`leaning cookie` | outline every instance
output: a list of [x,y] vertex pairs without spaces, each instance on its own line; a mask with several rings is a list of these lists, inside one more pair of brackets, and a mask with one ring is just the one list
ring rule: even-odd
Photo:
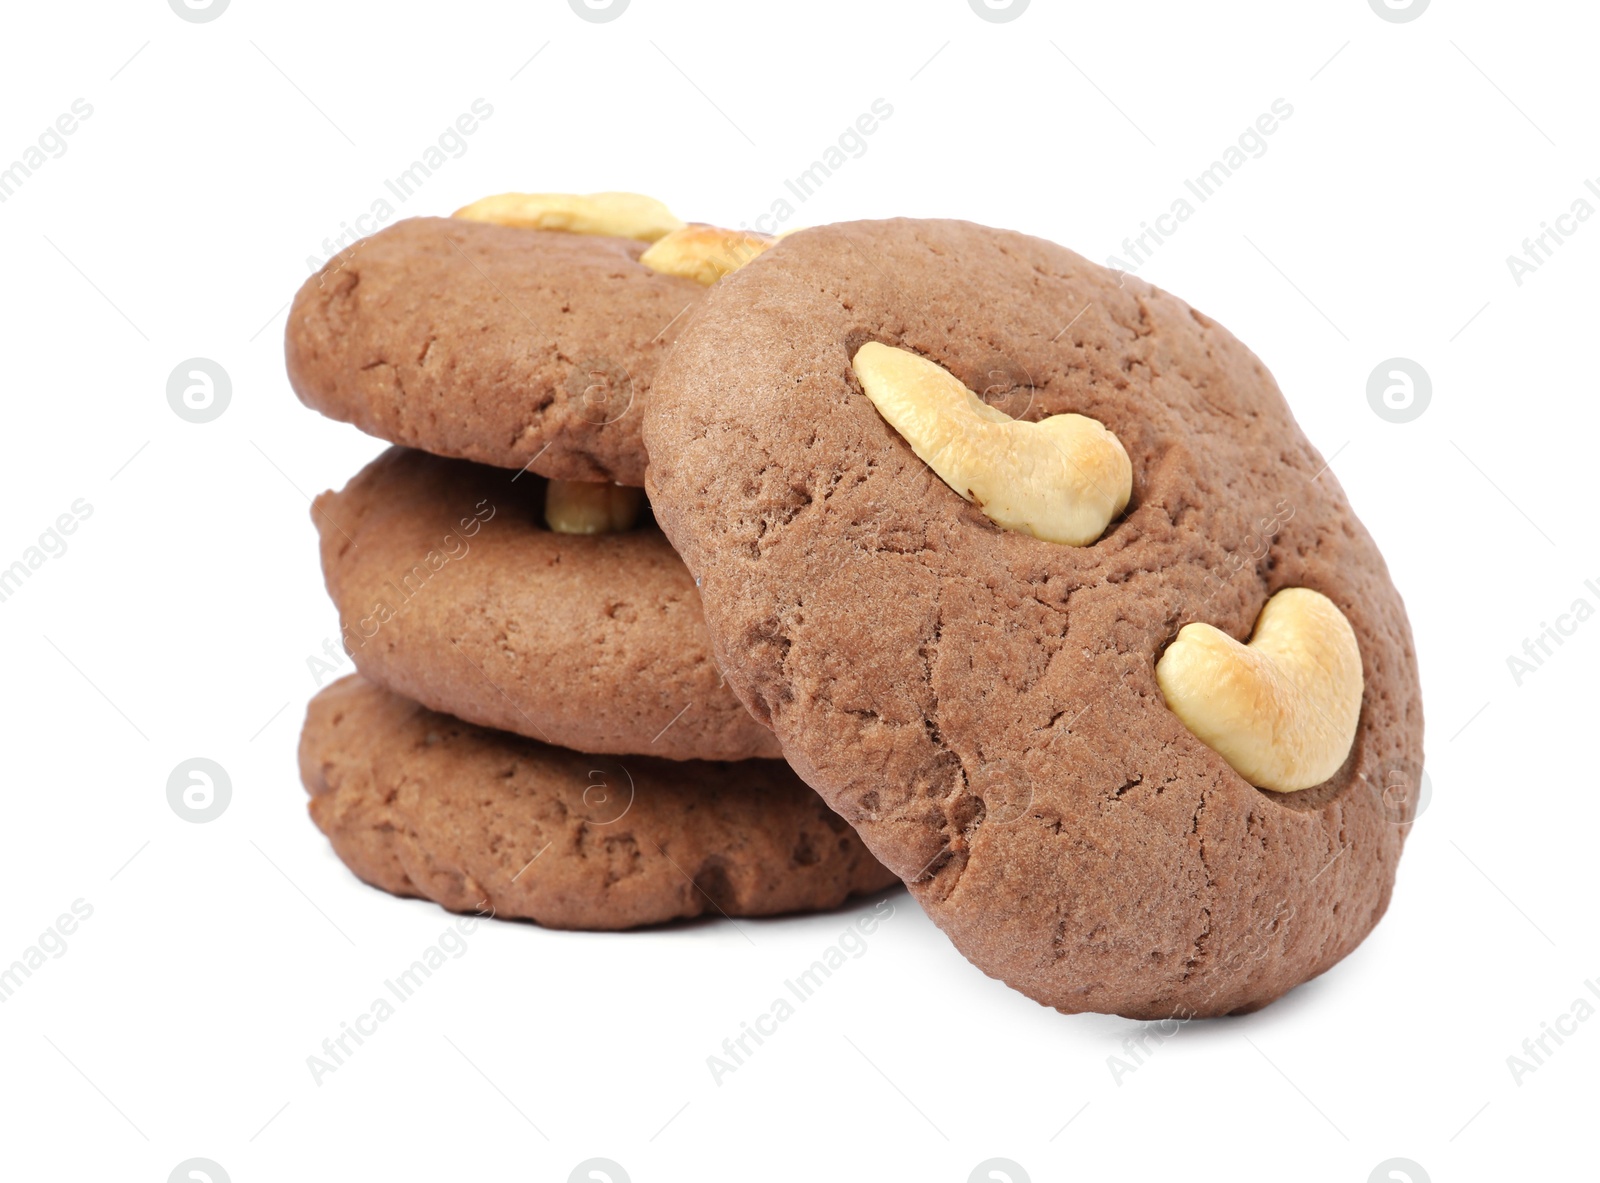
[[327,587],[340,613],[343,641],[361,674],[387,688],[464,719],[583,751],[645,754],[671,759],[731,760],[780,755],[773,733],[750,715],[724,683],[713,660],[694,581],[643,508],[639,490],[599,484],[549,484],[539,477],[394,447],[376,459],[341,491],[322,494],[314,508]]
[[711,292],[660,374],[645,424],[652,506],[698,580],[718,660],[741,699],[774,727],[790,763],[904,880],[961,951],[979,967],[1050,1007],[1152,1018],[1222,1014],[1261,1006],[1340,961],[1367,935],[1388,906],[1422,760],[1422,714],[1412,633],[1381,556],[1259,360],[1223,328],[1171,295],[1037,239],[959,222],[898,220],[802,230]]
[[359,878],[398,895],[432,899],[449,909],[529,919],[553,928],[615,930],[711,913],[756,916],[833,908],[852,895],[890,886],[895,877],[873,860],[851,830],[779,760],[722,764],[594,757],[474,726],[434,712],[352,676],[324,688],[310,703],[300,746],[300,765],[314,821]]
[[574,196],[508,194],[471,205],[452,218],[415,218],[395,224],[349,247],[306,281],[292,303],[285,337],[290,382],[306,405],[393,443],[563,479],[642,484],[645,458],[640,440],[640,409],[648,399],[656,366],[710,283],[766,248],[763,236],[685,226],[656,201],[625,194]]

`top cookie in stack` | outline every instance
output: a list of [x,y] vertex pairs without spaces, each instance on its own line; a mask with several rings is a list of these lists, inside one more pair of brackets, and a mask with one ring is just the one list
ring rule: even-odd
[[285,358],[291,383],[306,405],[396,444],[563,480],[643,485],[646,460],[640,425],[657,366],[711,283],[768,248],[765,236],[683,223],[657,201],[628,193],[589,196],[507,194],[473,203],[452,217],[405,220],[349,247],[302,287],[290,310]]
[[[350,247],[305,283],[293,303],[285,342],[289,379],[305,404],[400,445],[314,505],[327,586],[340,612],[342,638],[362,677],[326,689],[311,706],[301,757],[315,818],[359,876],[395,891],[571,927],[624,927],[717,909],[737,915],[822,907],[893,880],[781,762],[775,739],[726,688],[711,656],[695,584],[655,525],[641,490],[646,462],[638,424],[659,363],[711,284],[769,246],[762,237],[682,223],[657,201],[625,193],[589,196],[507,194],[472,204],[453,217],[406,220]],[[443,733],[455,738],[427,761],[404,752]],[[571,770],[590,763],[598,781],[567,784]],[[753,760],[759,764],[709,766],[690,762]],[[649,792],[654,806],[633,808],[636,794]]]

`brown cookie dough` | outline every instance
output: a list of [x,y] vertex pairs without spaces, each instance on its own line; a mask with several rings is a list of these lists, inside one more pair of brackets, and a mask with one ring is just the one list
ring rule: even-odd
[[733,760],[781,754],[772,732],[753,718],[723,682],[713,659],[693,578],[651,521],[623,533],[581,537],[555,533],[542,525],[543,478],[397,448],[382,454],[338,493],[323,493],[313,505],[327,587],[340,613],[343,642],[361,673],[386,688],[463,719],[583,751],[646,754],[671,759]]
[[[1384,787],[1420,776],[1423,715],[1410,625],[1382,558],[1260,361],[1223,328],[1171,295],[1038,239],[959,222],[891,220],[803,230],[713,290],[660,373],[645,425],[655,514],[701,584],[708,625],[727,679],[757,715],[771,721],[794,768],[849,821],[974,964],[1048,1006],[1149,1018],[1255,1009],[1338,962],[1361,941],[1387,908],[1411,806],[1385,804]],[[1182,624],[1202,620],[1243,641],[1266,600],[1282,587],[1308,587],[1333,599],[1358,637],[1366,687],[1356,737],[1344,767],[1326,783],[1289,795],[1255,789],[1168,710],[1153,670]],[[1016,419],[1076,411],[1112,429],[1133,461],[1133,501],[1095,544],[1076,548],[1001,529],[934,475],[859,390],[850,359],[869,340],[926,356]]]
[[657,273],[638,262],[649,243],[629,239],[511,227],[457,219],[417,218],[386,228],[335,257],[303,285],[290,308],[285,357],[291,384],[306,405],[391,442],[556,478],[642,484],[645,464],[639,425],[658,362],[708,288],[693,280]]
[[321,691],[310,703],[300,746],[301,776],[311,796],[309,812],[357,877],[398,895],[432,899],[449,909],[531,919],[551,928],[620,929],[709,913],[746,917],[832,908],[853,895],[892,885],[894,876],[874,861],[851,830],[779,760],[712,763],[594,757],[478,727],[435,713],[351,675]]

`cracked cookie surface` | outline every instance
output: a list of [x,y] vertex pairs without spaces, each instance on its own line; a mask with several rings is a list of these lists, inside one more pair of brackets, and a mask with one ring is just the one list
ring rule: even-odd
[[286,362],[291,384],[306,405],[391,442],[502,467],[528,469],[551,478],[642,484],[645,461],[639,426],[657,364],[707,289],[692,280],[656,273],[638,262],[648,243],[627,239],[509,227],[447,218],[414,218],[397,223],[349,247],[307,280],[291,303],[286,334]]
[[347,866],[362,880],[398,895],[432,899],[450,910],[529,919],[554,928],[613,930],[708,914],[757,916],[834,908],[851,896],[891,886],[895,877],[872,858],[853,831],[780,761],[672,762],[642,757],[598,758],[479,727],[433,712],[352,675],[323,689],[309,704],[298,755],[313,818]]
[[465,719],[586,752],[647,754],[669,759],[735,760],[781,754],[773,733],[751,716],[721,679],[703,622],[698,590],[684,565],[652,522],[621,533],[582,536],[554,533],[542,521],[545,479],[396,447],[379,456],[340,491],[323,493],[313,504],[327,588],[340,613],[342,638],[358,670],[379,685]]
[[[1384,787],[1421,774],[1422,713],[1410,626],[1380,554],[1259,360],[1225,329],[1173,296],[1039,239],[960,222],[896,219],[798,231],[713,291],[663,367],[646,417],[647,485],[660,523],[699,581],[717,659],[742,700],[774,728],[790,762],[901,877],[962,952],[979,967],[1048,1006],[1149,1018],[1254,1010],[1333,965],[1358,945],[1387,908],[1411,807],[1385,801]],[[1366,691],[1351,756],[1327,783],[1286,796],[1251,787],[1169,711],[1154,678],[1154,663],[1184,623],[1205,620],[1242,641],[1268,597],[1286,586],[1320,590],[1346,614],[1360,642]],[[868,340],[910,350],[948,369],[989,404],[1029,421],[1071,411],[1101,421],[1122,441],[1133,463],[1133,500],[1095,544],[1069,548],[998,528],[942,482],[881,417],[854,380],[850,358]]]

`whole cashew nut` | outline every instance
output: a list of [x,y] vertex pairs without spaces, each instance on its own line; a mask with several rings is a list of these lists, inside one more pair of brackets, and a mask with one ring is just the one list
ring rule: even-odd
[[658,272],[691,279],[708,286],[746,264],[775,243],[775,238],[763,234],[725,229],[708,225],[694,224],[675,231],[656,241],[640,258],[641,264]]
[[544,517],[553,532],[576,535],[592,535],[624,532],[634,526],[644,501],[643,490],[604,482],[565,481],[552,479],[546,485]]
[[1303,587],[1280,590],[1262,608],[1247,646],[1205,623],[1187,623],[1156,664],[1156,677],[1168,705],[1191,732],[1216,751],[1253,786],[1278,792],[1298,791],[1324,782],[1342,766],[1353,743],[1363,698],[1363,674],[1359,643],[1346,617],[1328,597]]
[[1058,414],[1037,422],[1017,421],[983,402],[949,371],[915,353],[869,341],[856,352],[851,365],[866,395],[915,452],[958,495],[975,503],[995,524],[1048,541],[1078,546],[1094,543],[1130,500],[1132,480],[1131,462],[1117,437],[1100,422],[1077,414]]
[[662,203],[647,196],[622,192],[605,192],[587,195],[550,193],[540,194],[506,193],[483,198],[454,212],[456,218],[516,227],[618,237],[653,242],[686,225]]

